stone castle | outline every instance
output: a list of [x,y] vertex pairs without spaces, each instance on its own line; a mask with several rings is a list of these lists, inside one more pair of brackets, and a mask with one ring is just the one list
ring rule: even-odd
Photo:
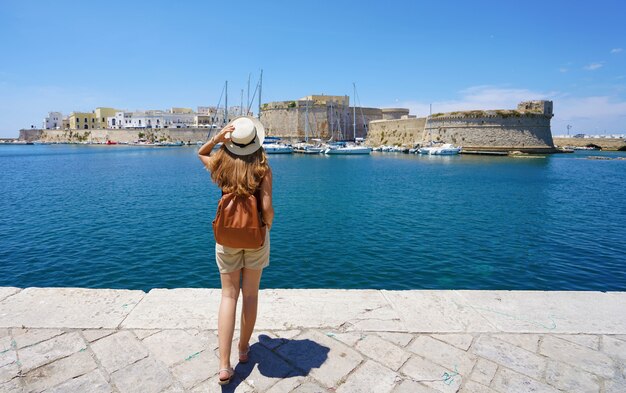
[[270,102],[262,105],[260,120],[265,125],[268,135],[296,139],[301,139],[306,137],[328,139],[341,140],[346,139],[363,138],[367,137],[369,125],[372,121],[398,119],[408,116],[410,110],[402,108],[375,108],[350,106],[350,100],[348,96],[311,95],[297,100],[289,101]]
[[506,151],[517,150],[525,152],[555,152],[550,126],[553,115],[553,102],[543,101],[528,101],[520,103],[515,110],[483,110],[437,113],[425,118],[409,118],[389,120],[378,120],[370,122],[367,143],[372,146],[383,145],[403,145],[408,146],[423,145],[433,142],[451,143],[462,147],[466,150],[487,151]]

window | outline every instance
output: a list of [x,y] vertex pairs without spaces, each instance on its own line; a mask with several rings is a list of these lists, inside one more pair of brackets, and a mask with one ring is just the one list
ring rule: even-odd
[[84,122],[88,122],[88,119],[86,118],[84,118]]

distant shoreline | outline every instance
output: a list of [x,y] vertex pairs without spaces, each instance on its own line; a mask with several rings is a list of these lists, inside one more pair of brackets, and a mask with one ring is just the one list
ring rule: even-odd
[[553,137],[553,139],[555,146],[563,147],[567,146],[578,147],[583,147],[592,144],[598,146],[603,150],[610,151],[617,151],[621,149],[626,149],[626,142],[624,139],[616,138],[559,138]]

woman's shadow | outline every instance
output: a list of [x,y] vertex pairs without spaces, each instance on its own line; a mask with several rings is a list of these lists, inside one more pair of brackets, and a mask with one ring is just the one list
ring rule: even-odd
[[235,369],[235,375],[229,384],[222,386],[222,392],[234,392],[238,386],[252,374],[256,368],[261,375],[266,378],[275,378],[279,379],[302,376],[307,376],[312,368],[318,368],[327,360],[330,349],[308,339],[296,340],[292,339],[272,338],[266,335],[259,335],[259,342],[250,346],[248,363],[238,363]]

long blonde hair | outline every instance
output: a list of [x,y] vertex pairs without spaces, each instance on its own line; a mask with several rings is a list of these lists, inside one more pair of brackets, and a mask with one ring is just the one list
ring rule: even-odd
[[262,147],[253,153],[245,156],[240,156],[232,153],[223,146],[212,155],[210,160],[206,167],[210,171],[212,180],[221,188],[224,193],[233,193],[243,196],[249,196],[255,192],[269,168],[266,155]]

